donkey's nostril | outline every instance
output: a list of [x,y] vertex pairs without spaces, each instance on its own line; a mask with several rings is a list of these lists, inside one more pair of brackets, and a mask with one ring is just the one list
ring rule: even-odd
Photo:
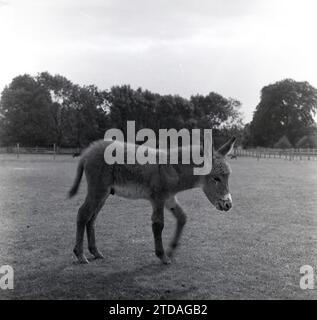
[[225,209],[228,210],[232,207],[232,204],[230,202],[226,202],[225,205]]

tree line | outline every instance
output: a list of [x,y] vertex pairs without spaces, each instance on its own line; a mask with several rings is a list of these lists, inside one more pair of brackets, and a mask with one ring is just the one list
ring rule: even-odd
[[314,117],[317,107],[317,90],[307,82],[297,82],[291,79],[286,79],[264,87],[261,92],[261,99],[254,112],[252,122],[243,126],[242,115],[240,111],[241,104],[237,99],[224,97],[214,92],[204,95],[198,94],[186,99],[177,95],[161,95],[141,88],[133,89],[128,85],[114,86],[108,90],[101,90],[94,85],[82,86],[73,83],[62,75],[52,75],[47,72],[43,72],[33,76],[26,74],[15,77],[11,82],[2,92],[0,102],[0,145],[6,146],[18,143],[24,146],[50,146],[54,144],[61,147],[85,147],[92,141],[103,138],[106,130],[112,128],[121,129],[126,135],[126,125],[128,120],[135,120],[137,130],[144,128],[151,128],[156,134],[162,128],[179,130],[183,128],[194,129],[212,128],[216,145],[221,143],[231,135],[236,135],[240,145],[245,147],[254,146],[272,147],[281,137],[286,136],[293,145],[305,135],[317,133]]
[[47,72],[43,72],[33,77],[27,74],[15,77],[2,93],[0,103],[0,137],[2,145],[10,145],[18,143],[24,146],[46,146],[54,144],[63,147],[84,147],[94,140],[103,138],[106,130],[112,128],[119,128],[126,134],[127,120],[135,120],[137,130],[150,127],[156,134],[160,128],[190,129],[197,128],[213,128],[217,139],[224,139],[230,130],[242,130],[242,119],[240,111],[240,102],[231,98],[225,98],[216,93],[212,92],[205,96],[201,95],[194,95],[189,100],[176,95],[162,95],[139,88],[135,90],[128,85],[114,86],[108,90],[100,90],[94,85],[80,86],[59,75],[52,75]]

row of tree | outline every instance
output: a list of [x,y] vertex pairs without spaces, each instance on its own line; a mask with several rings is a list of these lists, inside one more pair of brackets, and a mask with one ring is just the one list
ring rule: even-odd
[[26,146],[46,146],[54,144],[65,147],[84,147],[92,141],[104,137],[105,131],[111,128],[120,128],[125,134],[127,121],[133,119],[136,123],[136,130],[144,128],[151,128],[157,133],[160,128],[174,128],[178,130],[182,128],[212,128],[216,144],[221,143],[231,135],[236,135],[243,146],[254,146],[272,147],[284,136],[294,145],[304,137],[317,132],[314,116],[317,109],[317,90],[307,82],[298,82],[288,79],[264,87],[261,92],[261,100],[255,110],[251,123],[243,126],[240,110],[240,102],[235,99],[224,97],[216,93],[212,92],[207,95],[196,95],[186,99],[176,95],[161,95],[140,88],[136,90],[127,85],[113,87],[109,90],[99,90],[95,85],[85,86],[80,86],[59,75],[51,75],[46,71],[35,76],[23,75],[16,77],[2,92],[0,103],[0,145],[11,145],[17,143]]
[[134,120],[136,124],[136,130],[143,128],[151,128],[157,133],[160,128],[174,128],[178,130],[182,128],[213,128],[216,139],[223,140],[233,130],[237,131],[242,130],[242,123],[240,111],[240,102],[232,98],[227,99],[216,93],[212,92],[205,96],[199,95],[186,99],[176,95],[160,95],[140,88],[135,90],[128,86],[115,86],[106,91],[99,90],[96,86],[80,86],[59,75],[54,75],[44,72],[34,77],[27,75],[18,76],[3,90],[0,102],[0,137],[2,145],[10,145],[18,142],[25,146],[42,146],[55,144],[59,146],[70,147],[84,147],[92,141],[104,137],[105,131],[110,128],[119,128],[126,134],[127,120]]

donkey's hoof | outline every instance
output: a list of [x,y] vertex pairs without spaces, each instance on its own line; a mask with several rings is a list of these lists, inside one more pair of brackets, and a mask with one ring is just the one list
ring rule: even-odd
[[78,262],[81,264],[88,264],[89,262],[85,255],[81,255],[83,256],[77,257],[78,258]]
[[103,254],[98,251],[99,252],[96,252],[92,253],[94,257],[94,259],[104,259],[104,258]]
[[78,260],[79,263],[82,264],[88,264],[89,262],[85,255],[83,254],[78,254],[74,248],[74,251],[73,251]]
[[87,258],[83,253],[82,255],[81,255],[77,257],[80,264],[88,264],[89,262]]
[[166,251],[166,254],[168,258],[172,258],[174,254],[174,249],[170,248]]
[[161,259],[162,263],[166,265],[171,264],[171,261],[169,257],[165,255],[161,257]]
[[95,247],[90,247],[92,248],[88,248],[91,254],[93,255],[94,259],[104,259],[104,257],[102,253]]

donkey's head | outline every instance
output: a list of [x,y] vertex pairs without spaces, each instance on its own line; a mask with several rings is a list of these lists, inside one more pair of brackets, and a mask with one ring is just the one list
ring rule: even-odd
[[212,169],[210,173],[204,177],[204,181],[203,190],[210,202],[219,210],[224,211],[228,211],[232,206],[232,199],[230,194],[228,181],[231,170],[229,165],[226,160],[226,156],[232,149],[236,139],[237,138],[233,137],[220,148],[216,151],[213,152],[212,163]]

